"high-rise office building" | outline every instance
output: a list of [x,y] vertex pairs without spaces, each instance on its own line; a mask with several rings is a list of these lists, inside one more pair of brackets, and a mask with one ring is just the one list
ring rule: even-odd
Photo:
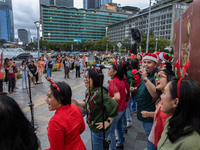
[[110,24],[116,23],[125,19],[131,18],[132,14],[128,13],[117,12],[113,12],[101,10],[95,9],[97,10],[90,10],[73,8],[69,8],[52,6],[48,6],[42,5],[41,14],[42,14],[41,19],[43,20],[42,22],[43,30],[42,28],[43,36],[43,40],[47,39],[51,42],[57,42],[61,43],[77,41],[96,41],[102,39],[106,34],[106,27]]
[[83,0],[83,8],[86,9],[90,9],[99,8],[101,5],[101,0]]
[[48,5],[63,6],[69,7],[73,7],[74,6],[73,1],[74,0],[41,0],[41,4]]
[[31,43],[31,33],[29,29],[27,33],[28,40],[28,44]]
[[18,38],[19,38],[22,43],[23,41],[23,44],[28,44],[28,33],[26,29],[18,29]]
[[0,39],[6,39],[4,40],[14,42],[14,29],[13,18],[12,1],[10,0],[0,0]]
[[108,3],[112,3],[112,0],[101,0],[101,5],[104,5]]

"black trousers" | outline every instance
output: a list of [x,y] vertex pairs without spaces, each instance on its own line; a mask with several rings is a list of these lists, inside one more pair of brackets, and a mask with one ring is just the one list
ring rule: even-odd
[[15,83],[15,78],[8,78],[9,83],[8,88],[8,92],[11,91],[13,92],[14,91]]
[[3,81],[4,80],[0,79],[0,92],[3,92]]
[[80,66],[76,66],[76,79],[78,75],[79,78],[80,76]]

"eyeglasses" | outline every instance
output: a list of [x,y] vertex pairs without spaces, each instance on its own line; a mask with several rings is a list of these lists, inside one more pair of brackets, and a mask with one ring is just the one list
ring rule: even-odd
[[168,77],[164,75],[163,76],[161,72],[157,73],[155,73],[154,76],[155,81],[156,79],[160,80],[162,78],[166,78]]

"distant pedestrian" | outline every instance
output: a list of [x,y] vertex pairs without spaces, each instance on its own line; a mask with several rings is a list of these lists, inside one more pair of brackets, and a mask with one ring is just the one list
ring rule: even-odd
[[79,77],[80,79],[80,56],[79,58],[78,54],[77,52],[75,60],[76,70],[76,78]]
[[66,75],[68,79],[69,77],[69,72],[71,63],[69,58],[67,57],[69,56],[65,56],[65,59],[63,61],[63,65],[65,72],[65,74],[64,78],[66,79]]
[[8,64],[9,59],[7,58],[4,59],[4,63],[5,75],[5,79],[6,85],[8,83],[7,72],[7,70],[5,68]]
[[47,73],[47,77],[50,77],[51,79],[52,74],[53,64],[55,63],[50,59],[51,58],[47,56],[46,67]]
[[26,62],[27,61],[23,60],[21,65],[20,68],[20,72],[22,79],[22,89],[26,89],[28,84],[27,85],[28,80],[27,69],[26,71],[27,67]]
[[[29,76],[30,74],[30,86],[33,87],[34,87],[35,83],[35,78],[37,74],[37,67],[35,65],[33,59],[32,61],[31,59],[30,64],[28,67],[30,71]],[[31,81],[33,84],[34,85],[31,85]]]
[[60,55],[61,54],[58,54],[57,61],[58,62],[57,71],[60,71],[61,64],[62,58]]
[[10,92],[10,93],[14,92],[15,82],[15,72],[19,72],[16,70],[16,68],[13,63],[11,59],[8,61],[8,65],[5,66],[5,68],[7,71],[7,76],[9,84],[8,87],[8,92]]
[[40,57],[39,61],[37,62],[38,72],[38,83],[42,83],[42,77],[45,64],[44,59],[43,61],[43,57]]
[[87,69],[88,58],[86,54],[85,61],[86,67]]
[[71,68],[70,69],[72,73],[74,69],[74,63],[75,61],[73,55],[70,60],[71,64]]
[[[15,89],[19,89],[18,88],[16,85],[17,79],[17,75],[15,71]],[[13,62],[14,67],[15,65],[16,70],[18,70],[18,67],[17,67],[15,62]]]
[[83,73],[83,65],[84,61],[82,57],[80,59],[80,73]]

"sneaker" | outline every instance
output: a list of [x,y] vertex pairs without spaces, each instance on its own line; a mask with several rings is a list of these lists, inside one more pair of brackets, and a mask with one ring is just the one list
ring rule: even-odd
[[21,88],[24,90],[27,88],[25,87]]
[[131,121],[129,122],[128,120],[127,124],[127,128],[131,127],[132,126],[132,122]]

